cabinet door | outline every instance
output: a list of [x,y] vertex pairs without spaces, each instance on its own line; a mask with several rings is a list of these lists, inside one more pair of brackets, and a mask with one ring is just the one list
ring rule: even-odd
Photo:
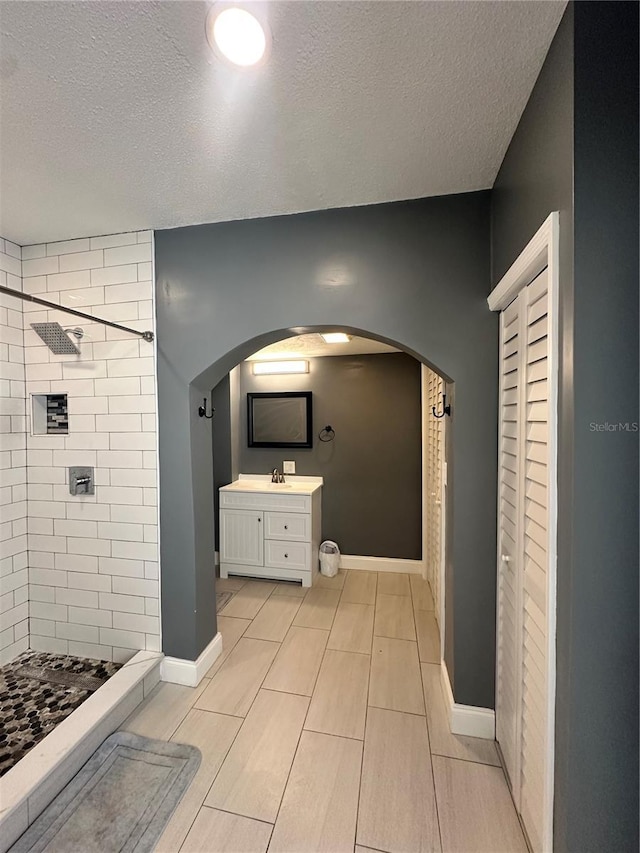
[[537,853],[550,847],[549,827],[551,823],[553,728],[553,717],[550,707],[550,683],[549,664],[554,655],[553,625],[549,599],[553,595],[555,567],[552,556],[555,550],[554,533],[549,497],[553,490],[554,445],[549,413],[553,395],[550,391],[550,342],[548,274],[545,269],[526,289],[525,336],[523,340],[524,358],[522,364],[523,401],[521,419],[523,432],[521,546],[519,569],[521,576],[521,730],[520,809],[532,848]]
[[444,510],[443,499],[444,495],[443,478],[444,450],[444,435],[445,419],[437,419],[431,414],[432,408],[439,409],[442,404],[442,395],[445,390],[444,379],[428,368],[427,377],[427,395],[426,446],[424,450],[426,457],[426,503],[427,533],[426,552],[427,578],[430,584],[435,603],[435,618],[440,624],[441,594],[443,556],[443,514]]
[[515,802],[523,820],[533,852],[538,853],[552,848],[555,627],[555,416],[552,410],[555,400],[555,338],[550,318],[552,314],[548,271],[544,269],[501,314],[501,337],[498,573],[496,735],[502,751]]
[[221,562],[233,564],[259,566],[263,566],[263,513],[259,511],[223,509],[220,514],[221,525],[220,534]]
[[499,550],[497,628],[496,707],[496,738],[500,744],[515,801],[519,802],[519,741],[520,733],[521,619],[519,563],[521,516],[521,479],[523,432],[521,422],[522,397],[523,393],[522,372],[523,305],[525,293],[521,293],[501,314],[500,429],[499,464],[499,523],[498,546]]

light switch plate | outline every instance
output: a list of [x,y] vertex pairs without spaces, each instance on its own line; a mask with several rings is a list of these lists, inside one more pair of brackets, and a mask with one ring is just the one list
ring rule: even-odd
[[296,474],[295,467],[295,461],[283,461],[283,474]]

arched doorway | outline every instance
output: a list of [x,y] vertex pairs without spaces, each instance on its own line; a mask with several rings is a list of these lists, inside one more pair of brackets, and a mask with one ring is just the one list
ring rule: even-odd
[[[440,530],[446,514],[443,503],[444,427],[449,418],[434,418],[431,409],[442,410],[446,382],[431,369],[397,347],[365,337],[340,333],[346,340],[326,343],[323,330],[282,340],[251,355],[225,376],[212,392],[211,406],[216,410],[212,420],[215,517],[219,522],[219,488],[253,472],[258,479],[275,468],[285,473],[323,478],[322,501],[322,538],[339,542],[344,568],[415,573],[429,577],[433,587],[440,591],[444,540]],[[255,393],[261,405],[263,395],[309,393],[313,401],[309,444],[302,448],[256,447],[249,440],[247,403]],[[334,431],[328,441],[322,440],[323,425],[333,423]],[[217,525],[215,548],[219,551],[220,524]],[[443,626],[438,607],[436,619]],[[243,571],[254,575],[249,565]],[[258,575],[268,575],[265,566]]]
[[[285,339],[327,330],[327,326],[301,326],[293,329],[271,330],[246,341],[226,354],[194,380],[191,386],[191,397],[200,401],[206,410],[210,394],[206,389],[214,386],[235,367],[258,350]],[[447,402],[451,405],[455,398],[455,382],[439,370],[430,359],[411,350],[398,342],[363,329],[346,326],[331,325],[330,330],[383,343],[410,356],[440,379],[439,387],[447,396]],[[199,521],[195,536],[205,543],[210,555],[214,552],[214,533],[218,520],[214,511],[214,494],[217,487],[211,466],[211,488],[204,487],[200,490],[197,508]],[[192,454],[198,461],[198,472],[201,476],[210,467],[209,453],[211,445],[210,434],[206,419],[199,416],[196,422],[192,421]],[[438,602],[439,616],[444,617],[444,602],[446,598],[444,568],[439,581],[441,598]],[[453,491],[447,490],[448,506],[443,506],[441,511],[452,522]],[[438,621],[444,654],[445,626],[443,621]],[[212,595],[205,595],[204,600],[198,602],[198,608],[207,607],[207,598],[214,599]],[[437,546],[446,552],[445,542]],[[449,466],[453,467],[452,453],[448,461]],[[215,624],[213,615],[210,626]],[[435,398],[432,402],[439,405]],[[424,544],[424,532],[421,537]],[[426,500],[426,493],[421,497]],[[447,527],[452,530],[452,523]]]
[[488,266],[485,199],[478,193],[472,198],[455,196],[389,205],[195,227],[157,233],[156,240],[163,650],[173,656],[193,661],[208,644],[216,615],[204,603],[211,595],[213,568],[211,526],[212,493],[210,432],[196,411],[221,376],[253,350],[307,329],[335,327],[389,341],[456,382],[451,433],[455,465],[448,473],[453,497],[447,587],[446,656],[457,702],[491,708],[494,694],[495,638],[495,570],[497,359],[497,326],[486,305]]

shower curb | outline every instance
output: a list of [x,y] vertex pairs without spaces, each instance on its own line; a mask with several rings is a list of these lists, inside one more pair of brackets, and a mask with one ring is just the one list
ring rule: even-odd
[[162,654],[140,651],[126,663],[107,682],[88,698],[0,779],[0,853],[5,853],[73,777],[107,736],[115,731],[159,681]]

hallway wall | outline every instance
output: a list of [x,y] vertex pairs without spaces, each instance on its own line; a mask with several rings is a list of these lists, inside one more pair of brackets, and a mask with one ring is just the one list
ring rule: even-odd
[[[633,850],[638,845],[638,433],[633,431],[638,415],[638,6],[630,2],[570,3],[496,181],[492,197],[493,282],[497,282],[551,210],[560,210],[560,348],[557,640],[556,746],[554,850],[561,851]],[[629,424],[629,429],[606,431],[605,424]]]
[[[404,352],[353,356],[332,356],[310,359],[310,373],[297,376],[253,376],[250,362],[240,364],[241,388],[239,408],[241,426],[239,463],[241,472],[266,472],[275,467],[282,468],[283,459],[295,460],[297,474],[323,476],[322,505],[322,537],[336,540],[343,554],[421,560],[421,494],[420,363]],[[246,393],[309,390],[313,393],[313,447],[309,449],[272,449],[248,447]],[[319,442],[318,433],[328,423],[337,431],[333,442]]]
[[[23,301],[0,293],[0,666],[28,648],[28,621],[27,512],[24,349],[22,308]],[[0,284],[16,290],[22,291],[21,247],[0,237]]]
[[164,652],[193,660],[210,641],[216,628],[214,607],[212,458],[209,422],[197,417],[197,407],[229,369],[258,348],[311,327],[337,325],[394,341],[437,366],[454,383],[455,405],[451,425],[455,464],[449,472],[453,504],[452,546],[447,557],[447,641],[444,653],[457,702],[492,707],[494,701],[497,400],[497,320],[485,304],[489,285],[489,193],[481,192],[373,206],[199,226],[156,232],[161,479],[172,484],[161,496]]

